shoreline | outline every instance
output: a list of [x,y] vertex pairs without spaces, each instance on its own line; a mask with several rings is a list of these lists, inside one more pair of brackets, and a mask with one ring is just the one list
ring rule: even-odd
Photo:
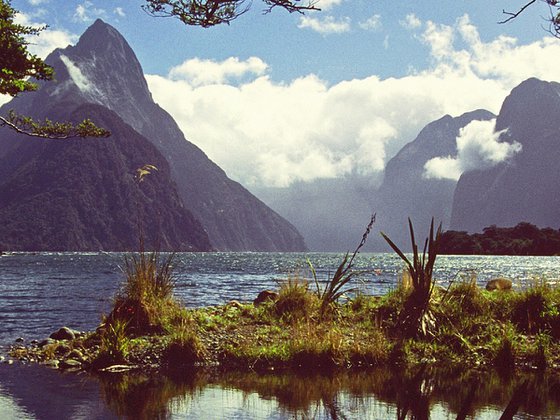
[[[153,325],[147,332],[132,328],[108,339],[107,329],[115,318],[114,312],[94,331],[83,333],[64,328],[53,334],[67,334],[57,339],[14,343],[7,351],[12,360],[27,363],[38,363],[63,370],[98,372],[138,370],[155,373],[192,367],[216,369],[277,372],[292,370],[360,370],[383,366],[430,366],[452,368],[467,364],[477,369],[532,370],[560,371],[560,346],[556,324],[560,317],[556,312],[560,306],[560,290],[543,287],[519,291],[486,291],[465,282],[446,290],[434,290],[436,304],[442,311],[437,316],[440,324],[447,320],[452,327],[441,325],[434,335],[404,339],[398,335],[397,316],[407,293],[402,288],[383,296],[356,296],[323,318],[318,315],[318,303],[305,283],[291,285],[292,302],[283,303],[278,293],[258,304],[232,301],[224,305],[192,309],[179,308],[178,323],[162,329]],[[523,302],[533,304],[534,296],[546,297],[551,319],[518,319],[531,308],[520,308]],[[512,313],[504,314],[506,305],[512,306]],[[486,318],[493,312],[502,318]]]

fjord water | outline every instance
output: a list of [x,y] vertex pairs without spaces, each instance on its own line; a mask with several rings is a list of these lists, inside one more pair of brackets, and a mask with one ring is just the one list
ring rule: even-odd
[[[178,378],[112,378],[107,382],[83,375],[63,374],[38,366],[0,365],[0,418],[72,418],[149,417],[162,414],[166,417],[189,418],[247,418],[282,418],[305,415],[315,418],[331,418],[341,414],[349,418],[393,418],[405,408],[403,401],[427,386],[432,387],[434,397],[426,403],[428,412],[451,418],[456,417],[461,404],[443,391],[441,375],[429,372],[393,373],[384,371],[346,376],[249,375],[245,374],[216,378],[190,373]],[[0,346],[7,347],[19,336],[27,340],[44,338],[62,325],[81,330],[94,329],[99,322],[101,314],[109,312],[112,299],[122,280],[123,253],[15,253],[0,255]],[[310,277],[307,260],[312,262],[321,281],[335,270],[343,255],[327,253],[182,253],[175,256],[176,295],[188,308],[221,304],[230,300],[251,301],[259,291],[277,287],[279,281],[289,276]],[[436,275],[442,286],[474,272],[480,284],[495,276],[509,276],[520,288],[535,280],[556,281],[560,257],[443,256],[438,259]],[[482,402],[473,402],[469,412],[475,411],[477,417],[493,418],[503,410],[514,390],[531,382],[531,389],[540,392],[532,399],[542,403],[536,407],[521,407],[528,413],[544,416],[560,415],[560,401],[551,396],[560,394],[560,386],[555,378],[490,378],[486,380],[497,388],[489,391],[494,397],[476,395]],[[394,288],[404,265],[394,254],[362,254],[357,257],[355,269],[367,271],[353,286],[368,294],[382,294]],[[299,400],[293,389],[306,390],[307,399]],[[473,379],[469,376],[464,385],[466,399]],[[408,396],[399,394],[398,389],[413,386]],[[118,395],[115,390],[130,389],[133,394]],[[455,374],[452,382],[461,388],[461,379]],[[152,405],[145,407],[141,400],[147,397]],[[395,386],[394,392],[388,392],[391,383]]]

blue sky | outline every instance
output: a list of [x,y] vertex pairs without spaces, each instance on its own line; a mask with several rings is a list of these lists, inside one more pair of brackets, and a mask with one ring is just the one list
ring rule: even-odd
[[[78,36],[98,17],[117,28],[134,49],[142,65],[155,100],[176,119],[188,139],[198,145],[232,177],[248,186],[287,186],[294,182],[354,175],[379,175],[389,158],[414,137],[424,125],[446,114],[457,115],[478,108],[485,108],[496,113],[508,92],[523,80],[532,76],[560,82],[560,41],[546,34],[544,18],[549,12],[545,4],[538,3],[517,19],[505,25],[496,24],[503,18],[502,9],[513,11],[524,3],[508,0],[490,2],[481,0],[401,2],[381,0],[319,0],[320,12],[310,12],[303,16],[278,9],[263,17],[264,3],[254,0],[251,11],[229,25],[211,28],[187,27],[176,20],[150,17],[140,9],[142,1],[12,0],[12,6],[22,12],[20,20],[27,23],[47,23],[50,27],[35,42],[34,49],[43,56],[53,48],[77,42]],[[512,155],[498,145],[488,148],[481,139],[482,132],[479,126],[472,134],[463,136],[461,147],[485,165],[495,160],[488,150],[502,150],[503,159]],[[473,162],[463,163],[441,157],[432,174],[452,173],[455,178],[463,168],[477,167]]]

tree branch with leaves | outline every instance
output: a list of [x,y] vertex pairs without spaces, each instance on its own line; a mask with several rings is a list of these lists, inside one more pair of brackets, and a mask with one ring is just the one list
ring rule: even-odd
[[[15,97],[19,94],[37,90],[39,85],[30,79],[49,81],[54,78],[54,70],[39,57],[29,52],[27,37],[39,35],[46,27],[35,27],[16,24],[14,20],[17,11],[12,8],[10,0],[0,0],[0,94],[6,94]],[[19,133],[34,137],[53,138],[92,137],[106,137],[111,134],[106,130],[98,127],[88,118],[78,124],[54,122],[47,119],[41,122],[33,120],[31,117],[18,115],[11,110],[8,116],[0,116],[0,127],[6,127]]]
[[[227,24],[249,11],[252,5],[251,0],[146,0],[146,4],[142,6],[143,10],[150,15],[156,17],[173,17],[178,19],[186,25],[194,26],[209,27],[221,24]],[[291,13],[296,12],[301,13],[311,10],[321,10],[316,7],[318,0],[263,0],[267,7],[265,8],[264,13],[269,13],[275,8],[280,8],[286,10]]]

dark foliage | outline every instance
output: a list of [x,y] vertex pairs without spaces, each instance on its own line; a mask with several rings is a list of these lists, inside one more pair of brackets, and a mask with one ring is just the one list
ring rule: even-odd
[[522,222],[514,227],[502,228],[493,225],[485,228],[482,233],[469,234],[464,231],[448,231],[442,234],[440,247],[440,253],[464,255],[474,254],[483,255],[532,255],[541,256],[560,255],[560,231],[549,228],[540,229],[533,224]]

